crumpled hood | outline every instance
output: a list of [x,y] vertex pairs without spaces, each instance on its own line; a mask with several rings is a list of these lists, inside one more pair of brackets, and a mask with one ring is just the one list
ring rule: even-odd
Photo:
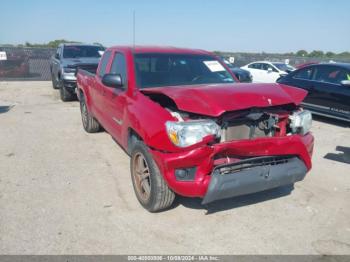
[[280,84],[270,84],[217,84],[203,85],[183,86],[169,87],[149,88],[140,90],[145,94],[162,94],[167,96],[172,99],[180,110],[204,115],[216,117],[228,111],[242,110],[255,107],[260,108],[289,104],[293,104],[297,105],[301,103],[306,96],[307,92],[301,89]]

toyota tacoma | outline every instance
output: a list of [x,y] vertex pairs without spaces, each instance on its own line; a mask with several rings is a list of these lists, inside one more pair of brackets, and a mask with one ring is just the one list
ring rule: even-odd
[[299,105],[306,95],[306,91],[280,84],[240,84],[224,63],[213,54],[205,51],[164,47],[113,47],[106,50],[95,73],[79,70],[77,76],[77,92],[80,103],[83,127],[88,133],[97,132],[103,127],[131,157],[130,166],[132,182],[136,196],[143,207],[152,212],[168,208],[174,200],[176,194],[188,197],[201,197],[204,204],[218,200],[292,184],[303,179],[311,167],[311,156],[313,151],[314,139],[310,131],[312,119],[310,112],[302,109]]

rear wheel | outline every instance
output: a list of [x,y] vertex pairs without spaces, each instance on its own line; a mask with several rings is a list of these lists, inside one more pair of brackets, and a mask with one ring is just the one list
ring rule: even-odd
[[131,174],[134,190],[137,198],[141,205],[146,209],[151,212],[156,212],[170,207],[176,197],[173,191],[169,189],[151,155],[148,151],[148,149],[143,142],[139,141],[134,145],[132,150],[130,167],[131,169]]
[[86,132],[91,133],[95,133],[99,131],[100,131],[101,127],[97,120],[92,116],[91,115],[89,112],[86,104],[84,95],[81,95],[80,98],[80,106],[82,121],[83,126]]

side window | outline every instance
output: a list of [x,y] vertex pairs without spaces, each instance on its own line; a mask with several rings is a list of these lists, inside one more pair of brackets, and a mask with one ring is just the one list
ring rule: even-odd
[[250,68],[257,69],[261,69],[261,64],[259,63],[256,63],[252,64],[248,67]]
[[330,83],[335,84],[340,84],[342,80],[347,80],[347,74],[346,70],[343,69],[338,67],[330,66],[322,66],[324,67],[319,67],[315,75],[315,81]]
[[263,70],[263,64],[259,63],[256,63],[255,65],[255,69]]
[[250,68],[255,69],[256,68],[256,64],[251,64],[247,67]]
[[59,47],[58,47],[56,51],[55,58],[58,59],[60,58],[61,49],[63,48]]
[[276,68],[271,65],[268,65],[268,68],[271,68],[273,72],[278,72],[278,70],[276,70]]
[[125,86],[126,86],[127,82],[127,75],[126,60],[123,54],[119,53],[116,53],[112,63],[110,73],[116,74],[120,74],[122,78],[122,80]]
[[302,69],[293,76],[293,78],[298,79],[307,80],[311,80],[313,72],[313,68],[305,68],[303,69]]
[[98,75],[101,77],[103,77],[106,72],[106,68],[108,64],[111,54],[111,51],[106,51],[103,56],[100,62],[100,66]]
[[274,67],[269,64],[264,63],[260,65],[262,65],[262,70],[268,71],[268,70],[270,67],[273,72],[277,72],[277,71]]

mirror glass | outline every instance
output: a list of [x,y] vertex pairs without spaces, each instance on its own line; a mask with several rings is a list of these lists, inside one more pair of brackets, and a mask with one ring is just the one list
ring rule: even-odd
[[105,74],[102,78],[102,83],[105,85],[109,87],[118,88],[122,88],[123,86],[123,84],[121,76],[118,74]]

